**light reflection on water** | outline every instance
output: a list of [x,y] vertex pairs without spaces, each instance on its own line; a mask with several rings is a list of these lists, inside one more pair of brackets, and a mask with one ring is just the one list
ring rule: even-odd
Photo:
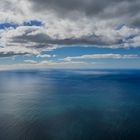
[[140,71],[118,71],[116,74],[116,71],[108,71],[108,75],[106,71],[98,71],[98,73],[91,70],[73,71],[75,70],[57,70],[39,71],[14,71],[0,72],[0,140],[93,140],[133,140],[131,139],[139,140],[140,136],[139,132],[140,120]]

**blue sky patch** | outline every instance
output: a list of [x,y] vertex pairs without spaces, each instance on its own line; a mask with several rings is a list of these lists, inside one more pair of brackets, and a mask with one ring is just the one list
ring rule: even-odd
[[24,22],[21,24],[16,23],[12,22],[8,23],[9,22],[5,23],[0,23],[0,29],[14,28],[15,29],[20,26],[43,26],[44,24],[40,21],[35,20],[31,20],[31,21]]

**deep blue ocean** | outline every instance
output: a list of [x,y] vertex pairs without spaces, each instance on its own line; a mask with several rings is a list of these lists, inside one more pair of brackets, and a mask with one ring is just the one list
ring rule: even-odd
[[27,70],[5,71],[0,71],[0,140],[140,140],[140,70],[77,70],[70,70]]

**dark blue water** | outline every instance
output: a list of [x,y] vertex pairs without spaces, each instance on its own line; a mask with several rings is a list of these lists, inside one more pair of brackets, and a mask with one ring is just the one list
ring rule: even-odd
[[140,140],[140,70],[45,70],[27,70],[21,71],[10,71],[0,72],[0,140]]

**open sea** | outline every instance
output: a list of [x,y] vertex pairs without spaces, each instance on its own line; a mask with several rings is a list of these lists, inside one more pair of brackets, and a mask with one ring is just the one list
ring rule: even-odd
[[0,74],[0,140],[140,140],[140,70],[91,70],[87,69],[83,70],[70,70],[25,70],[1,71]]

